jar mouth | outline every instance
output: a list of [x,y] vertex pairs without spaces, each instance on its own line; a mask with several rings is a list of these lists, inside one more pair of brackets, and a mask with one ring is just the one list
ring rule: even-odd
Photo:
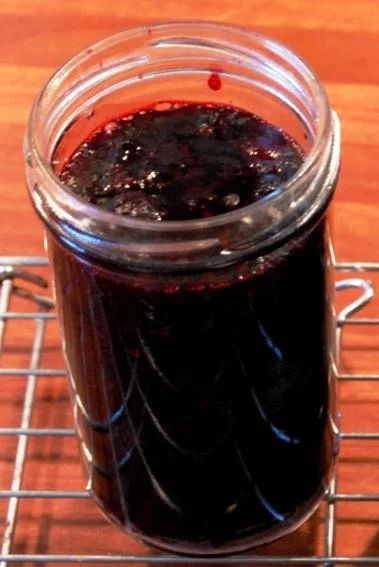
[[[254,238],[244,237],[245,243],[256,244],[263,238],[275,239],[283,233],[284,225],[289,229],[294,218],[304,221],[329,198],[330,188],[320,192],[315,188],[324,185],[328,172],[336,179],[339,161],[338,119],[331,112],[325,90],[310,67],[296,54],[280,43],[247,28],[224,23],[189,20],[141,26],[113,35],[94,44],[76,55],[56,71],[37,98],[31,112],[25,143],[28,182],[36,208],[48,224],[46,208],[73,230],[96,236],[100,234],[114,243],[129,233],[163,234],[187,234],[203,233],[203,243],[214,239],[216,230],[226,226],[231,227],[241,222],[254,227]],[[211,49],[213,53],[219,53],[234,67],[250,73],[258,66],[263,75],[267,72],[271,82],[267,92],[275,98],[275,84],[285,84],[284,95],[285,103],[292,107],[294,115],[301,114],[299,108],[303,101],[307,101],[309,120],[313,126],[312,143],[302,164],[292,177],[267,196],[241,208],[204,219],[153,221],[119,215],[90,204],[69,190],[60,180],[51,163],[54,148],[70,123],[69,119],[51,145],[52,135],[46,136],[44,129],[54,129],[58,113],[74,100],[78,100],[78,116],[82,108],[85,90],[93,87],[99,77],[111,77],[122,68],[136,74],[157,48],[169,51],[171,45],[180,50],[187,45],[197,54]],[[143,48],[149,49],[149,55],[144,57]],[[127,46],[125,53],[120,50],[120,46]],[[257,107],[255,114],[262,115]],[[290,100],[292,90],[295,98]],[[292,221],[288,215],[289,210],[292,216]],[[139,48],[131,49],[134,44]]]

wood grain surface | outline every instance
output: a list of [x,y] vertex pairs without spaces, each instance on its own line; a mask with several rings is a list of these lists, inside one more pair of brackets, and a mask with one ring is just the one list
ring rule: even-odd
[[[343,154],[341,175],[334,208],[334,230],[337,255],[340,260],[364,260],[379,261],[379,200],[378,195],[379,159],[379,3],[375,0],[321,0],[314,2],[303,0],[180,0],[141,0],[134,2],[122,0],[0,0],[0,143],[2,159],[0,210],[0,255],[43,255],[42,228],[32,209],[25,189],[22,144],[30,107],[37,93],[54,70],[77,51],[103,37],[141,23],[188,18],[215,20],[246,25],[284,42],[299,53],[315,70],[325,85],[333,107],[341,116],[343,131]],[[18,522],[12,548],[12,553],[122,553],[146,551],[144,547],[107,524],[91,501],[37,500],[21,502]],[[45,440],[31,439],[28,450],[28,461],[23,488],[44,490],[82,489],[84,483],[75,439],[52,439]],[[342,503],[337,506],[338,527],[336,553],[356,556],[379,555],[379,503]],[[349,493],[367,492],[379,493],[379,442],[362,443],[355,441],[342,445],[339,491]],[[341,390],[343,416],[342,425],[345,430],[379,431],[379,387],[371,383],[345,384]],[[40,378],[38,382],[36,408],[32,417],[34,427],[72,427],[72,420],[64,379]],[[376,332],[362,332],[354,329],[345,336],[344,366],[349,371],[379,372],[379,339]],[[265,548],[260,552],[309,555],[323,552],[323,508],[296,534]],[[5,367],[19,367],[28,364],[28,354],[34,329],[32,324],[14,323],[7,335],[1,364]],[[1,381],[0,398],[0,427],[19,426],[25,379]],[[16,440],[10,437],[0,444],[0,489],[10,488]],[[62,365],[58,334],[54,323],[48,324],[43,368]],[[5,518],[7,501],[0,498],[0,522]],[[365,312],[379,316],[379,305],[374,305]]]

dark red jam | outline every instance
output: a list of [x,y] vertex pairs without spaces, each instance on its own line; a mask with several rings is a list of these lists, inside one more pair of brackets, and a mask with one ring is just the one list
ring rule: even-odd
[[228,212],[250,204],[274,191],[297,171],[303,160],[299,147],[280,130],[256,116],[233,107],[210,105],[163,103],[109,123],[81,145],[65,165],[60,176],[65,185],[85,200],[115,213],[153,221],[198,219]]
[[[94,496],[111,519],[158,546],[189,553],[227,552],[280,535],[308,515],[324,492],[335,452],[335,439],[330,420],[333,399],[329,345],[330,333],[330,309],[324,215],[320,216],[300,234],[279,246],[281,251],[258,264],[254,256],[232,266],[217,269],[217,285],[201,271],[186,274],[141,272],[93,258],[50,233],[49,248],[54,268],[57,300],[75,398],[76,417]],[[228,106],[180,104],[161,109],[146,109],[108,124],[83,143],[66,163],[60,175],[70,189],[88,201],[115,212],[153,221],[203,218],[236,209],[268,195],[292,176],[304,159],[298,147],[286,134],[255,116]]]

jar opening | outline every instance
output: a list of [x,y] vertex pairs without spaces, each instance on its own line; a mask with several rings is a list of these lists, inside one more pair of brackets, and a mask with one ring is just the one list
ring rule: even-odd
[[[300,58],[281,44],[249,30],[225,24],[190,21],[140,27],[121,33],[99,42],[71,59],[50,80],[37,99],[32,111],[25,145],[28,182],[35,206],[50,228],[66,239],[96,256],[109,257],[137,265],[154,265],[169,256],[172,264],[183,265],[204,262],[204,249],[210,252],[214,263],[224,263],[248,250],[257,253],[261,247],[280,240],[302,225],[328,202],[338,172],[339,156],[338,120],[331,112],[324,89],[311,70]],[[242,208],[205,219],[154,222],[117,215],[87,203],[71,192],[60,182],[51,162],[60,142],[66,139],[65,150],[59,159],[65,160],[100,125],[121,115],[152,103],[170,99],[230,104],[252,112],[286,131],[304,149],[306,156],[303,164],[292,178],[266,197]],[[223,88],[209,88],[209,79],[216,70]]]

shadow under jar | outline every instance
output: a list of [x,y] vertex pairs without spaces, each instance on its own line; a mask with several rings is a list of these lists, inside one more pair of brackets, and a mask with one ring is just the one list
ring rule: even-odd
[[[267,542],[294,529],[309,516],[325,493],[338,449],[335,418],[334,336],[332,267],[326,213],[335,187],[339,165],[339,124],[315,75],[297,56],[282,45],[246,29],[204,22],[180,22],[133,29],[102,41],[73,58],[55,74],[34,103],[25,144],[27,181],[34,206],[45,223],[59,318],[70,379],[77,430],[93,496],[110,520],[154,546],[182,553],[208,555],[229,553]],[[161,101],[175,101],[231,105],[253,113],[284,131],[299,145],[305,159],[296,173],[266,197],[234,211],[203,219],[157,222],[118,215],[85,202],[61,183],[57,174],[79,146],[107,122]]]

